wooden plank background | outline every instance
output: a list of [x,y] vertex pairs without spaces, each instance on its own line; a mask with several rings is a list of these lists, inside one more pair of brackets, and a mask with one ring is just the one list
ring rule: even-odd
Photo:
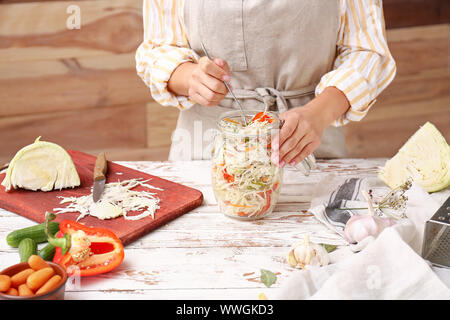
[[[38,136],[68,148],[94,153],[104,149],[111,160],[163,160],[167,158],[171,133],[175,126],[178,111],[173,108],[164,108],[153,102],[147,88],[135,73],[134,52],[142,40],[142,0],[29,1],[7,0],[0,3],[0,163],[8,162],[19,148],[32,142]],[[369,157],[392,156],[413,132],[427,120],[433,122],[450,141],[450,70],[449,27],[450,18],[448,1],[434,0],[385,0],[384,4],[386,20],[388,31],[389,46],[397,63],[397,76],[389,88],[381,95],[369,114],[362,122],[349,125],[345,128],[350,155],[354,157]],[[67,7],[74,4],[81,8],[81,30],[66,29]]]

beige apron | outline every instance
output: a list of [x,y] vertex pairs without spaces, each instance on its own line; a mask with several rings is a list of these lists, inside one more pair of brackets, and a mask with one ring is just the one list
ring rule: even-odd
[[[266,106],[270,111],[283,112],[290,108],[304,105],[314,97],[314,90],[323,75],[331,70],[334,62],[339,21],[339,1],[321,0],[185,0],[184,13],[184,21],[191,48],[203,57],[200,43],[203,42],[210,55],[226,60],[231,68],[232,75],[231,85],[235,94],[245,110],[263,110]],[[216,121],[221,113],[238,107],[229,94],[218,107],[206,107],[196,104],[192,108],[180,112],[177,127],[172,136],[172,143],[169,160],[210,159],[212,139],[216,133]],[[347,155],[342,128],[330,127],[324,133],[321,145],[314,153],[317,158],[345,157]]]

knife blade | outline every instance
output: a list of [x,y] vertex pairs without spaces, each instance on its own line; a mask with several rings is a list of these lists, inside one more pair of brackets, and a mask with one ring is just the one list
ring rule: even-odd
[[95,164],[93,178],[94,182],[93,183],[93,191],[92,193],[93,197],[93,201],[96,202],[99,200],[103,192],[105,186],[107,169],[107,162],[106,157],[104,151],[97,156],[97,158]]

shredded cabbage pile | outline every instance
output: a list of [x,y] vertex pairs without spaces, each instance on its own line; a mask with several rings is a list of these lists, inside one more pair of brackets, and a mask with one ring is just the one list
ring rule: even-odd
[[[118,217],[123,215],[125,220],[138,220],[150,216],[154,219],[154,214],[159,207],[160,200],[155,193],[144,191],[139,191],[131,190],[138,186],[142,186],[151,189],[163,191],[163,189],[155,187],[146,183],[150,180],[140,181],[142,179],[132,179],[128,180],[109,183],[106,184],[100,200],[95,203],[91,194],[79,197],[58,197],[62,199],[60,204],[67,204],[67,206],[62,208],[54,208],[54,212],[57,214],[69,212],[80,212],[81,214],[77,217],[76,222],[88,215],[94,216],[100,219],[109,219]],[[127,213],[141,211],[145,210],[137,215],[129,216]]]
[[271,212],[278,198],[282,171],[271,162],[270,132],[273,118],[267,116],[256,118],[256,117],[246,126],[238,121],[226,118],[221,121],[222,135],[217,136],[213,152],[213,168],[212,173],[213,189],[221,211],[228,215],[245,218],[261,218]]

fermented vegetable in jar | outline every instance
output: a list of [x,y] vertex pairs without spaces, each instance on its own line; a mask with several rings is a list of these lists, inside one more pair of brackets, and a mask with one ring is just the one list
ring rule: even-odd
[[246,111],[247,125],[242,122],[242,117],[240,111],[229,111],[221,115],[218,121],[218,126],[220,133],[216,136],[212,153],[212,182],[214,193],[220,209],[225,215],[240,219],[251,220],[263,218],[270,214],[278,200],[282,179],[282,169],[271,163],[271,142],[279,127],[279,121],[276,115],[270,112]]

